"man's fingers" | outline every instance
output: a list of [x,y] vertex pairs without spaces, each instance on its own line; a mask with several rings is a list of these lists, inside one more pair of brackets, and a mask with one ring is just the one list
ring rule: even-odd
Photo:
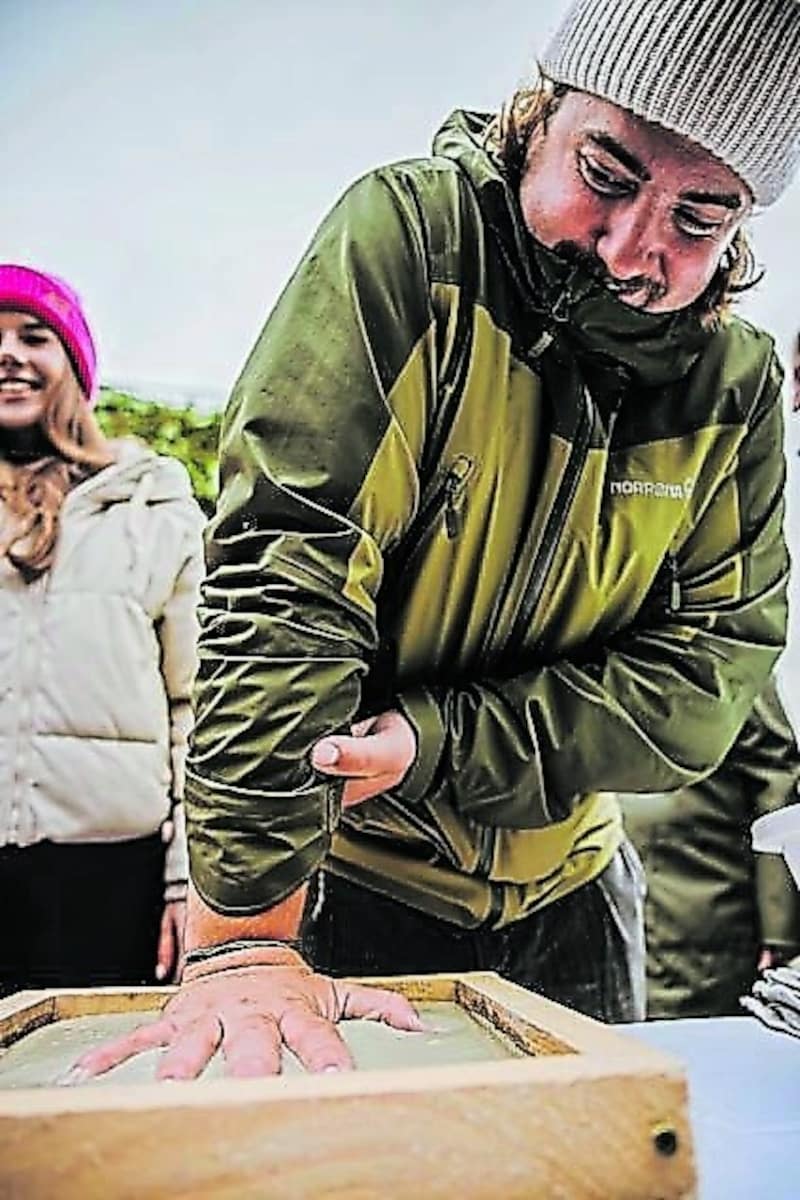
[[239,1020],[226,1021],[222,1045],[222,1050],[226,1065],[226,1075],[241,1078],[280,1074],[281,1070],[281,1037],[276,1021],[265,1015],[260,1017],[252,1016]]
[[380,988],[353,984],[333,980],[343,1019],[354,1019],[359,1018],[380,1021],[396,1029],[412,1032],[423,1032],[426,1027],[413,1006],[406,997],[397,992]]
[[62,1078],[63,1083],[78,1083],[106,1072],[140,1053],[168,1044],[174,1033],[174,1027],[171,1021],[162,1019],[139,1027],[132,1032],[91,1050],[81,1056]]
[[195,1079],[203,1070],[215,1053],[222,1039],[222,1027],[219,1020],[213,1016],[208,1016],[199,1019],[179,1029],[174,1035],[169,1047],[165,1052],[157,1068],[156,1077],[161,1080],[180,1080]]
[[333,1023],[307,1009],[293,1008],[285,1012],[280,1021],[280,1033],[287,1046],[309,1072],[317,1072],[353,1069],[354,1063],[347,1046]]

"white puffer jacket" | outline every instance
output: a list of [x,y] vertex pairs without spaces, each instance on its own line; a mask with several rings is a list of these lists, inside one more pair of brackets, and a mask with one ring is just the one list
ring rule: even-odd
[[[59,842],[112,841],[149,835],[161,828],[175,802],[182,800],[185,753],[191,725],[191,689],[196,668],[196,603],[203,570],[202,539],[203,515],[192,494],[184,466],[129,440],[114,443],[118,460],[75,488],[64,503],[55,558],[50,572],[28,585],[6,559],[0,560],[0,844],[30,845],[44,838]],[[167,893],[188,876],[181,804],[174,811],[175,832],[167,856]]]

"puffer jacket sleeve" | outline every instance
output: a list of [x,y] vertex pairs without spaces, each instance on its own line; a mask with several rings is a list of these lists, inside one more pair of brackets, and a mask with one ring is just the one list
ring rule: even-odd
[[355,184],[326,219],[271,315],[237,383],[224,420],[221,442],[221,497],[207,536],[208,573],[203,590],[195,728],[187,778],[187,809],[192,880],[205,901],[217,911],[244,914],[271,907],[297,888],[321,864],[339,816],[341,785],[317,775],[309,764],[309,748],[323,734],[347,729],[360,703],[361,681],[377,645],[375,600],[382,576],[383,551],[407,530],[418,502],[418,465],[434,371],[435,344],[425,252],[412,197],[389,173],[378,172]]
[[402,694],[398,701],[418,733],[419,755],[399,794],[413,804],[432,786],[443,788],[451,804],[478,823],[509,828],[536,828],[566,817],[576,797],[592,792],[668,792],[709,774],[726,756],[779,654],[785,639],[788,559],[782,529],[785,466],[782,449],[781,372],[774,355],[764,372],[735,461],[673,557],[674,579],[669,598],[645,606],[638,624],[616,635],[588,661],[563,660],[507,678],[486,679],[457,688],[418,687]]
[[[800,778],[800,755],[795,736],[773,680],[768,686],[761,695],[734,749],[739,776],[748,794],[752,819],[797,802],[797,791]],[[781,855],[755,853],[755,880],[757,909],[761,944],[780,949],[790,954],[800,949],[800,893]]]
[[200,584],[204,574],[203,529],[205,522],[202,512],[194,500],[188,496],[182,503],[185,508],[185,535],[182,552],[173,587],[156,624],[161,656],[161,671],[169,708],[171,777],[171,813],[167,828],[170,832],[165,859],[165,900],[182,899],[188,883],[188,857],[184,808],[185,768],[189,739],[193,724],[192,693],[197,668],[198,606]]

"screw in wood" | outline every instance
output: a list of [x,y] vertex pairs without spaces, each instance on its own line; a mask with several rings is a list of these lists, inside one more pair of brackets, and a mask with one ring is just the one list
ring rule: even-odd
[[679,1141],[677,1132],[674,1128],[664,1125],[655,1128],[653,1132],[653,1141],[656,1151],[663,1156],[672,1156],[677,1152]]

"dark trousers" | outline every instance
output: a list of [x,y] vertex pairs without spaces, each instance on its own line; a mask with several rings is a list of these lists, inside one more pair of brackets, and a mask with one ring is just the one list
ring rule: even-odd
[[505,978],[556,1001],[607,1022],[642,1020],[645,1014],[645,957],[642,908],[644,892],[643,874],[636,854],[625,842],[601,877],[506,928],[465,930],[328,873],[324,877],[323,897],[314,921],[306,920],[303,950],[316,969],[334,976],[412,974],[493,970]]
[[164,847],[159,833],[148,837],[113,843],[57,844],[45,841],[26,847],[5,846],[0,852],[0,996],[22,988],[140,984],[153,982],[163,898]]

